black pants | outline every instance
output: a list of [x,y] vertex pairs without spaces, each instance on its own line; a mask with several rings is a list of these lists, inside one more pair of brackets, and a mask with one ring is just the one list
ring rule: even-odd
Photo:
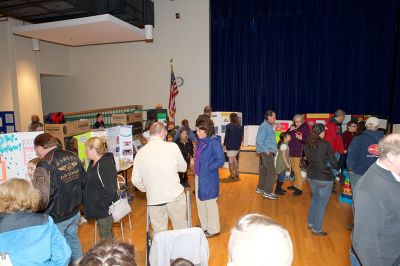
[[190,166],[190,159],[186,159],[185,161],[187,162],[187,168],[186,172],[182,173],[181,172],[179,173],[180,181],[181,185],[184,185],[188,183],[188,170]]

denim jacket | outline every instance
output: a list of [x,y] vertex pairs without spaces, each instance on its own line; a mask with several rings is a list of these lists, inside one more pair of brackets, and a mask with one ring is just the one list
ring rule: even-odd
[[273,126],[266,121],[265,121],[259,126],[256,139],[256,152],[259,153],[265,153],[270,152],[276,154],[277,150],[277,145],[275,133]]

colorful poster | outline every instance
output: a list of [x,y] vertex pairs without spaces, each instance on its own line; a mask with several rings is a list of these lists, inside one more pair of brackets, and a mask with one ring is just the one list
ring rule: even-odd
[[[211,116],[212,121],[213,119],[214,125],[215,134],[221,137],[221,141],[223,142],[225,135],[226,130],[226,126],[230,123],[230,114],[234,112],[217,112],[213,112]],[[241,124],[242,124],[242,113],[238,112],[235,112],[236,113],[237,113]]]
[[280,134],[289,130],[289,127],[294,123],[290,120],[276,120],[274,127],[276,138],[277,143],[278,143],[280,138]]
[[44,132],[21,132],[19,133],[15,133],[0,135],[0,183],[8,179],[13,178],[18,178],[27,179],[27,165],[30,160],[36,157],[33,141],[34,141],[35,137]]
[[352,192],[349,175],[347,171],[343,171],[343,174],[346,178],[342,185],[342,192],[339,197],[339,201],[350,204],[352,204]]
[[91,132],[88,132],[83,134],[75,136],[73,137],[76,139],[78,148],[78,156],[83,165],[85,169],[87,169],[89,161],[87,156],[86,149],[86,142],[91,136]]
[[329,120],[330,118],[334,116],[333,114],[323,113],[320,114],[316,113],[317,114],[311,113],[313,114],[307,114],[303,117],[305,117],[305,121],[308,125],[310,129],[316,124],[319,123],[326,124]]

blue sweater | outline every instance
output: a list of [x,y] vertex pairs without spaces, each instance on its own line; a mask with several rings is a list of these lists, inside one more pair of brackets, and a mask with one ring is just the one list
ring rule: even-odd
[[229,123],[226,127],[225,135],[224,140],[224,144],[226,147],[226,151],[232,150],[236,151],[240,149],[243,137],[243,127],[240,125],[236,125]]
[[348,150],[347,163],[347,169],[354,172],[356,174],[362,176],[368,169],[377,159],[379,157],[379,153],[377,149],[379,140],[384,136],[383,131],[377,131],[365,130],[361,135],[354,137],[350,145]]
[[71,255],[71,251],[64,238],[54,223],[51,217],[42,213],[19,212],[12,214],[0,214],[0,253],[4,252],[9,255],[13,266],[46,265],[59,265],[61,266],[68,265]]
[[275,132],[272,125],[265,121],[259,126],[256,138],[256,152],[259,153],[265,153],[269,152],[276,153],[277,151],[277,144],[276,139]]

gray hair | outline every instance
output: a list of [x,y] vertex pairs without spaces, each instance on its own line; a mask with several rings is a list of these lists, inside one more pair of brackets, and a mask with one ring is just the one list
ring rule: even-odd
[[293,117],[293,121],[294,121],[299,118],[304,122],[304,116],[301,114],[297,114]]
[[153,124],[152,125],[150,128],[150,133],[153,137],[153,135],[158,135],[164,132],[165,133],[167,131],[164,125],[160,122],[157,122]]
[[335,111],[335,117],[344,116],[346,116],[346,112],[344,110],[340,109],[339,109]]
[[290,236],[287,230],[282,226],[268,217],[260,214],[247,214],[240,219],[232,230],[229,242],[229,260],[234,266],[251,265],[258,265],[265,264],[279,266],[288,266],[292,264],[293,258],[293,248]]
[[398,133],[394,133],[396,134],[391,134],[387,136],[380,140],[378,146],[379,146],[379,150],[380,158],[385,159],[386,159],[388,154],[390,153],[396,156],[400,154],[400,134]]

